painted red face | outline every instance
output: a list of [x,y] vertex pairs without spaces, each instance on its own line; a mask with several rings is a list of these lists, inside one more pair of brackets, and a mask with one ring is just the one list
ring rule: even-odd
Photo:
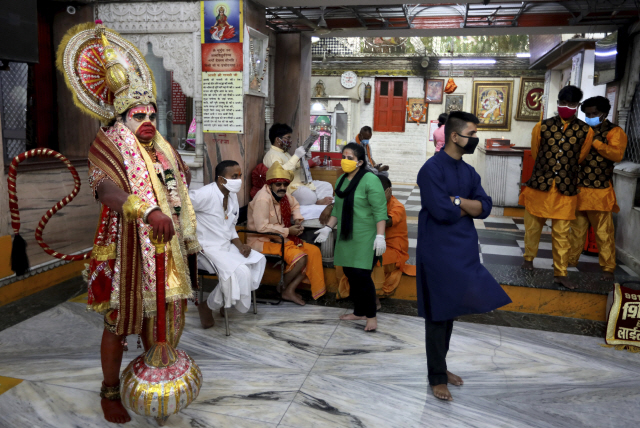
[[127,113],[127,126],[141,141],[149,141],[155,136],[156,130],[155,124],[157,115],[154,106],[150,104],[146,105],[140,105],[133,108]]

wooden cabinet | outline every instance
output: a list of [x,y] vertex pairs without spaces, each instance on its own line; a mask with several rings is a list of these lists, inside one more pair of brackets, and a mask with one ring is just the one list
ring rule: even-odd
[[324,167],[314,167],[310,169],[312,177],[315,180],[323,181],[331,183],[334,188],[338,177],[344,173],[341,167],[337,167],[333,166],[329,167],[328,166]]

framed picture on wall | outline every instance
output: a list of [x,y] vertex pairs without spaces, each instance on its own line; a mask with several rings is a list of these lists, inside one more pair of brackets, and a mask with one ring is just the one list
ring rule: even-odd
[[250,27],[245,26],[245,32],[243,48],[244,65],[243,82],[244,93],[248,95],[267,97],[268,93],[268,59],[268,42],[269,44],[268,36]]
[[493,130],[510,131],[511,100],[513,89],[513,81],[475,81],[473,88],[473,98],[472,113],[476,115],[480,121],[478,125],[478,130]]
[[406,123],[427,123],[427,116],[428,106],[422,98],[407,98],[407,110]]
[[545,81],[543,78],[535,78],[521,77],[519,94],[518,99],[518,107],[517,107],[515,119],[521,121],[532,121],[537,122],[541,120],[541,115]]
[[443,101],[444,79],[427,79],[425,82],[425,102],[433,104],[441,104]]
[[612,82],[607,84],[606,88],[605,97],[609,100],[611,105],[611,109],[607,118],[611,123],[617,123],[617,110],[619,87],[619,82]]
[[445,113],[449,114],[453,111],[464,111],[464,94],[458,94],[454,95],[447,95],[445,101]]

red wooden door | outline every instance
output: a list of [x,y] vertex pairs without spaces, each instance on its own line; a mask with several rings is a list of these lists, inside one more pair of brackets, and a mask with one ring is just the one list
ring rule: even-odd
[[405,128],[406,105],[407,87],[407,80],[403,78],[378,78],[376,81],[376,88],[374,106],[374,131],[383,132],[404,132]]

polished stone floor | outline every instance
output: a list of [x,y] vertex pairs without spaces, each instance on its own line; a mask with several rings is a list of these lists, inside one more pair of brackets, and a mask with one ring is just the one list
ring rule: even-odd
[[[221,319],[213,330],[202,330],[192,305],[187,316],[187,327],[180,344],[200,365],[205,379],[199,398],[181,414],[172,416],[166,426],[179,427],[520,427],[614,427],[635,425],[640,417],[640,358],[634,354],[601,347],[601,338],[459,322],[455,324],[448,363],[451,370],[465,378],[464,387],[452,387],[455,402],[440,402],[430,395],[426,382],[423,321],[418,317],[380,313],[377,333],[364,333],[362,322],[340,322],[337,317],[347,309],[316,306],[299,307],[289,303],[276,306],[259,305],[259,314],[231,312],[231,337],[225,337]],[[0,332],[0,427],[108,427],[101,414],[98,392],[100,385],[99,342],[102,329],[102,317],[85,311],[83,303],[68,301]],[[155,421],[135,416],[129,427],[154,427]],[[137,355],[134,336],[130,338],[123,366]]]

